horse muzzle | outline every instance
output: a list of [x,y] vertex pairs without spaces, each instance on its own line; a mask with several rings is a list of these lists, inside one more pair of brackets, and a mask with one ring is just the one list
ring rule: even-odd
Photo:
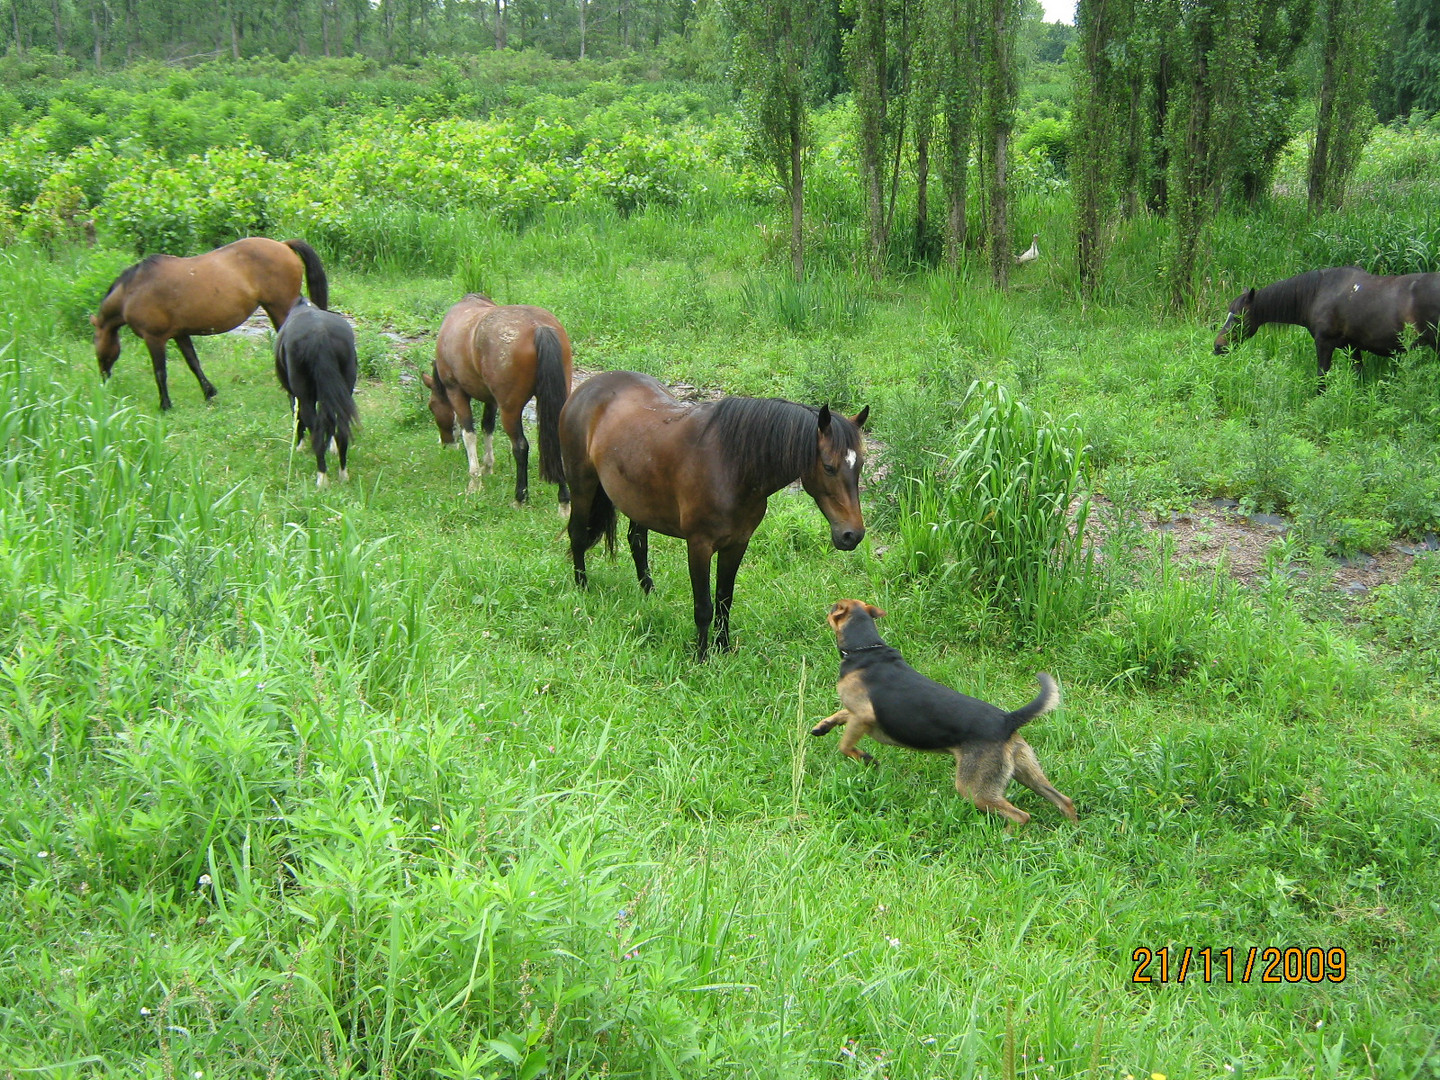
[[1223,337],[1217,339],[1214,345],[1213,354],[1217,356],[1226,354],[1229,349],[1229,343],[1227,339]]
[[856,548],[865,535],[865,530],[863,525],[857,529],[841,526],[832,526],[832,545],[840,551],[850,551]]

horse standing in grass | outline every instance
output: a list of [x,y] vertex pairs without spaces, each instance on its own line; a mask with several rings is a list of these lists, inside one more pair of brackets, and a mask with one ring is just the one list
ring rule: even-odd
[[1404,327],[1414,327],[1417,343],[1436,349],[1440,314],[1440,272],[1391,276],[1373,275],[1355,266],[1309,271],[1259,289],[1250,288],[1230,304],[1227,318],[1213,346],[1216,356],[1227,352],[1233,338],[1244,342],[1266,323],[1301,325],[1314,337],[1321,390],[1336,348],[1349,348],[1358,367],[1362,350],[1382,356],[1393,356],[1405,347]]
[[[568,527],[576,583],[586,587],[585,552],[603,535],[613,550],[617,509],[630,519],[629,544],[641,587],[647,594],[653,586],[648,563],[648,530],[686,539],[700,661],[706,658],[712,617],[719,649],[730,649],[729,619],[737,572],[751,537],[765,515],[769,495],[798,479],[830,523],[832,545],[843,551],[855,549],[865,532],[857,488],[865,452],[862,428],[868,417],[868,407],[852,418],[784,400],[731,397],[697,406],[680,403],[655,378],[617,370],[592,377],[574,392],[561,414],[560,437],[573,504]],[[718,554],[716,599],[710,597],[710,562]]]
[[321,308],[328,306],[328,284],[319,256],[304,240],[276,241],[252,236],[192,258],[154,254],[124,270],[112,284],[91,322],[94,327],[94,347],[102,378],[108,378],[121,350],[119,328],[126,324],[144,341],[150,353],[162,411],[172,408],[167,386],[166,344],[174,339],[208,401],[218,392],[203,373],[190,336],[224,333],[244,322],[258,306],[264,309],[277,330],[299,296],[302,274],[313,302]]
[[339,457],[341,482],[348,480],[347,459],[352,424],[359,418],[353,395],[358,369],[355,339],[350,323],[342,316],[315,306],[299,297],[276,336],[274,349],[277,378],[290,396],[296,422],[295,441],[297,446],[309,430],[317,465],[316,487],[327,486],[326,451],[332,443]]
[[[429,405],[437,425],[442,445],[454,444],[456,421],[461,427],[470,475],[469,493],[480,489],[483,475],[493,472],[493,435],[498,405],[502,427],[509,437],[516,464],[515,505],[523,505],[527,499],[529,445],[523,430],[523,408],[532,396],[536,399],[540,448],[539,472],[544,480],[559,484],[558,499],[562,517],[568,512],[570,497],[562,466],[558,431],[559,417],[570,392],[572,376],[571,348],[567,333],[552,313],[543,308],[527,305],[497,305],[485,295],[471,293],[448,310],[437,337],[435,362],[431,373],[421,379],[432,392]],[[484,436],[483,472],[478,453],[471,400],[483,402],[481,426]]]

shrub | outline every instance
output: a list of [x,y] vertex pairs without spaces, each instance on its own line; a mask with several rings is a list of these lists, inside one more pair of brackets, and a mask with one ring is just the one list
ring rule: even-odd
[[1014,614],[1022,626],[1042,635],[1072,620],[1094,600],[1093,561],[1083,539],[1091,502],[1081,483],[1089,459],[1079,428],[1040,417],[996,384],[975,382],[961,404],[961,415],[968,417],[955,438],[955,453],[911,481],[901,495],[898,527],[903,564],[910,573],[942,573],[993,606]]

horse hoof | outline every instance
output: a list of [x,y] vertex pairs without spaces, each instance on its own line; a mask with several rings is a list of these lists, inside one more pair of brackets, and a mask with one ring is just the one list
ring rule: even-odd
[[568,521],[571,514],[571,508],[570,503],[566,502],[567,503],[559,503],[558,510],[560,519],[564,521]]
[[316,484],[317,489],[328,487],[328,481],[326,473],[317,473]]
[[511,505],[513,509],[520,510],[526,508],[526,503],[519,500],[514,500]]
[[342,468],[339,472],[339,481],[343,483],[348,482],[349,478],[348,474],[348,470]]
[[467,487],[467,494],[477,494],[483,490],[483,481],[478,477],[472,477]]

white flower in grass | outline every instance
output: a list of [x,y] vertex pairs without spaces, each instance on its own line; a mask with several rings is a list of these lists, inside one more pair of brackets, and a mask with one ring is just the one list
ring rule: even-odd
[[207,873],[204,873],[198,877],[197,885],[201,887],[210,886],[213,882],[212,876]]
[[887,936],[885,940],[892,947],[897,949],[901,947],[902,943],[897,937],[891,937]]

